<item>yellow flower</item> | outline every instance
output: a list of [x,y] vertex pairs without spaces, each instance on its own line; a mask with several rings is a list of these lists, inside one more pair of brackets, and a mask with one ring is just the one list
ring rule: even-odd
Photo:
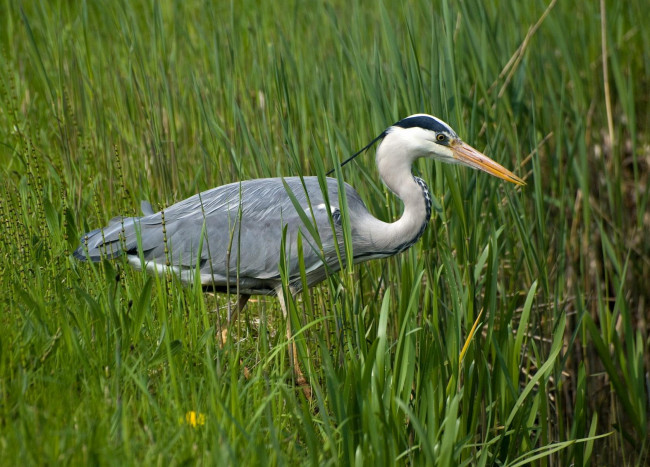
[[185,423],[193,427],[202,426],[205,424],[205,415],[199,412],[192,411],[188,411],[185,415],[184,419],[181,417],[178,422],[181,424]]

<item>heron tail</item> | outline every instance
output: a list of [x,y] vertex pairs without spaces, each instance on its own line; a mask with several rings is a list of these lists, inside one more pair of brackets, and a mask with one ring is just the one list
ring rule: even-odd
[[104,228],[96,229],[87,233],[82,236],[80,246],[72,253],[77,260],[98,262],[104,259],[113,259],[137,249],[137,241],[135,233],[135,223],[140,218],[134,217],[117,217],[110,220],[108,225]]
[[[72,253],[77,260],[98,262],[104,259],[113,259],[118,257],[125,253],[134,255],[137,251],[137,233],[136,226],[140,226],[141,217],[127,217],[119,216],[110,220],[108,225],[103,228],[93,230],[83,235],[81,239],[80,246]],[[155,216],[154,210],[151,204],[144,199],[141,203],[141,209],[144,217]]]

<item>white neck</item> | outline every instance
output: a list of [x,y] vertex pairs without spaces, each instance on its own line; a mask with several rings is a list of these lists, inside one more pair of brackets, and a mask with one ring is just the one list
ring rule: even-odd
[[401,218],[392,223],[385,223],[381,221],[371,222],[364,233],[372,242],[371,248],[391,255],[408,247],[418,239],[429,220],[430,210],[423,188],[414,178],[411,171],[411,166],[415,159],[424,155],[418,148],[413,148],[411,140],[399,130],[387,134],[377,150],[376,157],[376,162],[379,174],[386,186],[404,202],[404,210]]

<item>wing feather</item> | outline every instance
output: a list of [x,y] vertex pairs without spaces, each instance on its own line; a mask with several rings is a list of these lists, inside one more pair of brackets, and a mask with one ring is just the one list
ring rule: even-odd
[[[306,271],[311,274],[312,283],[324,279],[323,258],[334,271],[339,269],[337,264],[336,243],[342,244],[340,226],[331,227],[330,217],[338,202],[338,186],[336,180],[327,178],[328,198],[332,204],[329,211],[317,177],[289,177],[284,180],[301,208],[314,223],[315,230],[307,227],[291,201],[281,178],[258,179],[224,185],[198,194],[177,203],[161,212],[151,213],[139,218],[121,218],[112,220],[106,228],[87,233],[87,243],[75,251],[75,256],[95,260],[101,259],[102,251],[111,252],[107,257],[114,257],[126,251],[130,258],[138,256],[138,236],[141,243],[141,252],[147,264],[164,265],[168,262],[176,268],[191,269],[199,265],[203,283],[225,286],[227,276],[232,285],[237,278],[253,286],[270,287],[279,282],[279,269],[283,232],[285,227],[289,274],[293,280],[298,280],[300,268],[297,253],[299,232],[302,239],[303,260]],[[346,184],[345,189],[350,209],[365,212],[366,208],[354,189]],[[309,230],[318,232],[319,239],[313,238]],[[181,275],[191,280],[193,273]]]

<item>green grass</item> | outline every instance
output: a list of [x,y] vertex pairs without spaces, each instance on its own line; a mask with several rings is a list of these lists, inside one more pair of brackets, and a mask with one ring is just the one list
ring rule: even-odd
[[[648,462],[650,250],[648,218],[650,146],[650,33],[642,21],[648,10],[643,1],[607,2],[604,22],[599,2],[558,2],[550,6],[543,2],[384,2],[227,2],[0,1],[0,242],[0,463],[141,464],[200,463],[519,465],[529,460],[541,465],[641,465]],[[81,235],[119,214],[136,214],[143,198],[162,208],[206,188],[246,178],[324,173],[398,119],[416,112],[432,113],[449,122],[464,139],[528,180],[522,191],[484,174],[422,161],[415,167],[435,194],[433,220],[420,242],[402,255],[348,269],[290,303],[301,363],[310,376],[315,398],[307,402],[292,380],[283,321],[277,300],[265,297],[251,303],[222,348],[216,338],[225,319],[227,296],[208,296],[169,277],[154,277],[130,269],[124,262],[81,264],[70,256]],[[339,173],[358,190],[376,217],[396,220],[402,206],[377,180],[372,150]],[[479,323],[461,362],[460,354],[477,319]],[[201,423],[191,427],[185,417],[193,411]]]

